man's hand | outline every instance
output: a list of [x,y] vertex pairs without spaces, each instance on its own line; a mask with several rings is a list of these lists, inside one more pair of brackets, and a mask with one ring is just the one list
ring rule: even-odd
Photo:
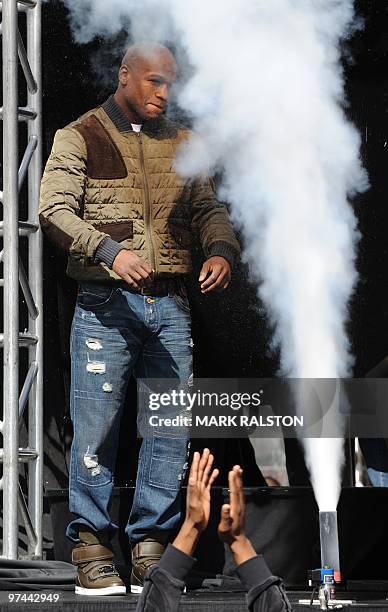
[[211,291],[225,289],[228,287],[231,277],[230,263],[226,259],[220,256],[213,256],[204,262],[199,278],[199,282],[201,283],[201,293],[207,293]]
[[209,449],[205,448],[200,458],[200,452],[195,452],[190,470],[187,491],[186,516],[185,520],[187,521],[200,531],[203,531],[207,526],[210,514],[210,491],[213,483],[219,472],[217,468],[210,471],[215,457],[210,453]]
[[145,285],[151,281],[153,271],[147,262],[144,261],[133,252],[129,250],[123,249],[116,256],[113,263],[112,270],[117,274],[125,281],[126,281],[131,288],[139,290]]
[[190,555],[192,554],[201,533],[207,526],[210,514],[210,503],[211,499],[210,495],[211,487],[219,472],[218,468],[211,470],[214,458],[208,449],[204,449],[201,457],[199,452],[194,453],[189,476],[186,501],[186,515],[185,520],[178,534],[173,543],[174,547]]
[[220,522],[218,526],[218,534],[221,540],[229,545],[235,561],[236,566],[257,555],[251,543],[245,534],[245,501],[242,480],[242,469],[237,464],[228,474],[230,497],[230,504],[224,504],[221,509],[221,513]]

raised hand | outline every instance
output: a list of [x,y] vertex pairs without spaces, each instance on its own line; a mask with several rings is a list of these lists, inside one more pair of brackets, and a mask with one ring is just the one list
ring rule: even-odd
[[242,473],[241,466],[235,465],[228,475],[230,498],[230,503],[222,505],[220,520],[218,527],[218,534],[221,540],[230,546],[235,561],[237,565],[255,556],[256,553],[251,543],[245,534],[245,499],[243,490]]
[[186,513],[185,520],[178,534],[173,543],[174,546],[187,554],[192,555],[200,535],[207,526],[210,515],[211,493],[211,487],[219,472],[219,469],[212,469],[214,458],[208,449],[204,449],[201,457],[200,452],[195,452],[193,458],[190,470],[187,490],[186,505]]
[[186,511],[186,520],[202,532],[208,524],[210,513],[210,495],[211,487],[219,472],[218,469],[211,470],[214,461],[214,457],[206,447],[203,452],[201,457],[199,452],[194,453],[189,476],[187,492]]

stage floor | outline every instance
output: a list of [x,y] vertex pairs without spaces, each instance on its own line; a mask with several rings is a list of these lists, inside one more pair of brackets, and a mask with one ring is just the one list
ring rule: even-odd
[[[120,612],[135,611],[138,596],[130,594],[118,597],[87,597],[77,596],[71,591],[0,591],[0,612],[10,612],[14,610],[21,610],[32,609],[36,611],[42,611],[55,610],[55,612],[101,612],[105,611]],[[179,609],[183,611],[216,612],[226,611],[231,612],[246,612],[245,597],[243,593],[234,593],[222,591],[213,592],[199,590],[190,591],[182,596]],[[343,599],[350,599],[355,603],[343,605],[342,610],[355,609],[368,612],[388,610],[388,601],[384,599],[386,593],[355,593],[343,592],[338,594],[338,603]],[[298,603],[302,599],[310,599],[311,592],[293,591],[287,593],[291,602],[293,611],[300,612],[313,609],[319,610],[318,606],[311,607]],[[59,601],[42,603],[44,593],[54,593],[59,595]],[[20,594],[19,598],[15,597],[16,592]]]

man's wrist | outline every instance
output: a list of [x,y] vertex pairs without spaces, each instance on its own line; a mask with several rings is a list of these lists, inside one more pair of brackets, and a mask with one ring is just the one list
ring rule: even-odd
[[189,519],[185,519],[180,530],[173,543],[174,547],[191,556],[193,553],[198,542],[199,538],[201,534],[201,529],[196,525]]
[[231,245],[227,242],[223,241],[216,241],[210,245],[208,250],[207,259],[212,258],[210,257],[217,256],[222,257],[227,260],[232,270],[237,254],[236,249]]
[[250,541],[246,536],[241,536],[237,538],[230,544],[230,548],[236,565],[239,565],[252,558],[256,556],[257,554]]
[[96,263],[104,262],[111,270],[113,268],[113,264],[115,259],[120,252],[126,248],[108,236],[101,241],[96,250],[94,257]]

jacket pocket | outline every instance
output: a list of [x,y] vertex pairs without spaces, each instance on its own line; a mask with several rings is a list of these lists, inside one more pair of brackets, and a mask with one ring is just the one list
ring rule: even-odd
[[94,227],[100,231],[106,233],[113,239],[118,242],[133,238],[133,222],[126,220],[124,221],[120,221],[113,223],[105,223],[99,224]]

